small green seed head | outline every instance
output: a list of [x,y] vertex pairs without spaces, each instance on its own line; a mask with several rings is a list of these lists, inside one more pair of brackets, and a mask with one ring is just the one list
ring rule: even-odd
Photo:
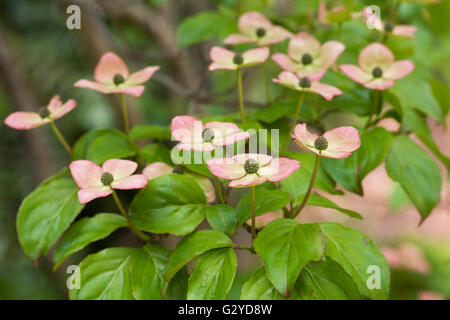
[[311,87],[311,83],[308,77],[302,77],[299,82],[299,86],[302,88],[306,89]]
[[202,138],[204,142],[212,142],[215,136],[214,131],[208,128],[207,128],[203,130],[202,134]]
[[112,174],[108,172],[104,172],[101,177],[101,181],[103,185],[108,186],[110,186],[112,183],[114,179]]
[[376,67],[372,70],[372,74],[374,78],[381,78],[383,75],[383,71],[380,67]]
[[256,30],[256,34],[258,38],[260,38],[266,35],[266,30],[263,28],[259,28]]
[[177,174],[182,174],[184,170],[183,171],[183,167],[179,165],[175,165],[173,169],[172,173]]
[[387,21],[384,26],[384,31],[388,33],[391,33],[392,32],[394,28],[394,24],[390,21]]
[[253,174],[257,173],[258,169],[259,169],[259,165],[257,161],[257,160],[249,158],[246,162],[245,161],[244,168],[245,172],[249,174]]
[[125,82],[125,81],[124,77],[120,74],[115,74],[113,80],[114,84],[117,86]]
[[242,55],[238,53],[236,54],[235,55],[233,59],[233,63],[237,65],[239,65],[243,64],[244,60]]
[[307,53],[303,54],[303,55],[301,59],[302,64],[304,65],[308,65],[312,63],[313,61],[313,59],[311,55]]
[[40,117],[43,119],[48,118],[50,115],[50,111],[45,107],[41,107],[38,112]]
[[314,142],[314,146],[317,150],[322,151],[327,149],[328,147],[328,142],[325,137],[321,136],[319,136]]

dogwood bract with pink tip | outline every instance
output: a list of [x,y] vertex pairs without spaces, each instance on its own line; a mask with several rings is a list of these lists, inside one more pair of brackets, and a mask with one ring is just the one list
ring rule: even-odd
[[273,82],[278,83],[282,85],[299,91],[312,92],[316,93],[320,95],[327,100],[331,100],[334,96],[342,94],[342,91],[335,87],[330,85],[320,83],[319,81],[312,81],[307,77],[298,78],[295,74],[285,71],[280,73],[278,78],[273,80]]
[[330,130],[326,132],[321,136],[308,132],[306,125],[305,123],[296,125],[294,130],[294,134],[291,134],[297,144],[304,149],[311,151],[317,155],[332,158],[347,158],[356,150],[360,147],[360,139],[358,131],[355,128],[348,126],[341,127]]
[[38,112],[25,112],[21,111],[10,114],[4,121],[5,124],[12,128],[19,130],[28,130],[34,128],[39,127],[54,121],[62,117],[73,109],[78,105],[75,100],[71,99],[64,103],[63,104],[58,95],[55,95],[50,101],[46,107],[42,107]]
[[345,47],[341,42],[335,41],[329,41],[321,45],[319,41],[313,36],[305,32],[301,32],[291,38],[288,48],[288,55],[277,53],[272,56],[272,59],[283,69],[294,73],[301,78],[306,76],[311,80],[317,81],[321,79],[328,69],[333,65],[340,54],[344,51]]
[[215,121],[204,124],[199,120],[193,117],[187,116],[178,116],[172,119],[171,127],[172,137],[176,140],[181,142],[176,147],[181,150],[202,151],[213,151],[216,147],[229,145],[249,138],[249,133],[241,130],[238,126],[233,123],[227,122],[219,122]]
[[408,60],[404,60],[394,61],[394,56],[390,50],[384,45],[380,43],[372,43],[362,50],[359,56],[359,66],[351,65],[341,65],[340,68],[348,77],[368,88],[376,90],[384,90],[394,86],[394,81],[403,78],[413,71],[415,67],[414,63]]
[[160,176],[169,174],[174,173],[182,173],[187,176],[191,178],[197,182],[204,193],[208,203],[214,202],[216,198],[215,190],[210,180],[203,176],[190,172],[182,172],[184,171],[182,167],[178,166],[173,167],[163,162],[155,162],[148,165],[144,168],[143,173],[149,180],[156,178]]
[[383,22],[370,7],[367,7],[362,10],[363,17],[362,21],[367,24],[374,29],[384,34],[388,34],[389,35],[398,37],[411,38],[411,39],[415,38],[415,34],[418,30],[417,27],[409,25],[395,25],[390,21]]
[[75,83],[75,87],[91,89],[105,94],[118,93],[125,93],[137,97],[141,96],[145,88],[142,84],[151,78],[154,73],[161,67],[157,66],[150,66],[130,74],[126,64],[119,56],[111,52],[107,52],[102,56],[95,69],[94,76],[96,81],[92,81],[84,79],[79,80]]
[[259,12],[252,11],[241,15],[238,21],[238,28],[241,33],[229,35],[224,41],[225,44],[232,45],[246,43],[253,43],[259,46],[265,46],[281,42],[293,35],[290,32],[279,26],[273,25],[272,22]]
[[273,158],[272,156],[261,154],[240,154],[229,158],[219,158],[211,159],[206,162],[211,172],[217,177],[225,179],[232,180],[229,184],[230,187],[249,187],[261,184],[267,181],[274,182],[282,180],[289,176],[300,167],[300,162],[286,158]]
[[248,67],[264,63],[269,56],[269,48],[259,48],[248,50],[241,54],[216,46],[210,49],[210,57],[212,61],[213,61],[209,67],[210,72],[211,71],[219,69],[230,70],[235,70],[239,68]]
[[123,190],[144,188],[147,184],[148,180],[145,175],[139,174],[133,174],[137,168],[137,163],[129,160],[111,159],[105,162],[101,167],[92,161],[86,160],[77,160],[70,163],[69,167],[73,178],[80,189],[78,192],[78,198],[81,204],[85,204],[96,198],[105,197],[111,194],[113,189],[123,189]]

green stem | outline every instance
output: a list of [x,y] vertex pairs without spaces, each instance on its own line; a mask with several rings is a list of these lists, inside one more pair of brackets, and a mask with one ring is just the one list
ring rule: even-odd
[[249,251],[254,254],[256,253],[254,249],[252,248],[240,245],[233,245],[233,248],[236,249],[241,250],[245,250]]
[[[305,96],[305,92],[303,90],[300,94],[299,102],[298,103],[290,128],[288,132],[288,134],[291,134],[295,127],[297,123],[303,101]],[[290,139],[289,136],[285,141],[281,149],[282,152],[286,151],[287,147],[289,147],[289,143]]]
[[51,123],[50,121],[50,125],[58,139],[70,155],[72,154],[72,150],[71,148],[57,127],[54,123],[53,120]]
[[129,125],[127,109],[125,98],[125,95],[122,93],[120,93],[122,109],[124,126],[124,129],[127,136],[129,135]]
[[121,214],[124,216],[128,223],[131,230],[144,241],[149,241],[150,237],[145,234],[141,231],[133,224],[123,206],[117,194],[113,188],[111,188],[113,198]]
[[266,63],[265,62],[262,64],[264,75],[265,86],[266,96],[266,101],[269,106],[272,103],[270,91],[269,86],[269,81],[267,71]]
[[292,217],[292,218],[296,218],[305,206],[308,200],[312,190],[314,183],[318,170],[321,156],[320,155],[316,155],[314,167],[312,174],[312,175],[307,191],[300,205],[295,211]]
[[244,123],[246,122],[245,115],[244,103],[243,98],[242,79],[241,69],[239,67],[236,69],[237,75],[238,92],[239,96],[239,106],[241,118],[241,122]]
[[343,22],[339,22],[338,25],[338,38],[340,42],[342,42],[343,34]]
[[251,227],[252,235],[252,249],[253,247],[253,241],[256,237],[256,219],[255,200],[255,196],[256,198],[255,191],[255,186],[252,186],[251,189],[252,208],[252,223]]
[[215,182],[216,193],[218,196],[219,200],[221,204],[225,204],[225,202],[222,191],[220,187],[220,183],[219,179],[215,176],[214,178]]
[[365,126],[366,129],[369,128],[372,122],[373,115],[376,113],[379,100],[381,93],[381,91],[377,90],[375,90],[373,98],[373,104],[372,104],[368,120]]

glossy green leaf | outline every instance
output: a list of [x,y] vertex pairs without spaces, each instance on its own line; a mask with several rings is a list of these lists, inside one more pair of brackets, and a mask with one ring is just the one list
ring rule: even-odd
[[42,255],[46,255],[51,246],[56,242],[63,232],[67,229],[78,214],[83,208],[79,201],[77,196],[78,188],[73,180],[69,178],[65,178],[65,173],[63,176],[59,175],[55,178],[48,179],[24,199],[19,209],[16,224],[19,241],[26,255],[32,260],[36,260]]
[[[312,192],[309,197],[307,201],[307,205],[309,205],[326,208],[334,209],[353,218],[362,219],[362,216],[358,213],[354,211],[346,209],[340,207],[332,201],[314,192]],[[298,206],[303,200],[304,196],[305,195],[301,196],[295,201],[294,206]]]
[[259,233],[254,242],[254,247],[259,256],[263,259],[267,276],[278,291],[285,297],[289,296],[296,281],[303,267],[312,261],[317,261],[323,258],[325,243],[318,224],[301,224],[294,220],[290,219],[278,219],[270,223]]
[[164,145],[160,144],[150,144],[141,148],[139,151],[140,156],[146,161],[146,163],[160,162],[164,162],[170,165],[172,163],[170,155],[170,152]]
[[230,238],[221,232],[214,230],[201,230],[190,235],[183,239],[172,253],[169,258],[164,276],[169,282],[175,274],[186,264],[193,259],[207,251],[214,249],[233,246]]
[[135,125],[130,131],[129,135],[131,140],[146,139],[171,140],[171,133],[170,128],[164,126],[152,125]]
[[391,150],[386,159],[386,170],[390,178],[395,181],[399,182],[402,187],[419,212],[423,221],[430,213],[439,201],[441,188],[441,176],[439,168],[433,159],[429,157],[425,151],[415,144],[412,140],[405,136],[396,136],[393,140]]
[[170,233],[176,235],[184,235],[193,231],[202,221],[205,217],[210,207],[206,202],[205,195],[197,182],[190,178],[179,174],[169,174],[150,180],[146,188],[140,191],[133,200],[130,207],[130,214],[132,222],[139,228],[146,231],[156,233]]
[[117,214],[101,213],[89,218],[87,217],[80,220],[75,223],[65,232],[55,248],[53,256],[53,260],[55,264],[54,269],[58,268],[70,255],[84,248],[88,244],[106,237],[119,228],[128,226],[128,224],[125,218]]
[[237,225],[237,220],[236,213],[233,208],[227,205],[217,205],[210,208],[207,213],[207,218],[208,222],[212,228],[222,232],[231,237],[234,233],[236,229]]
[[236,271],[237,263],[236,255],[233,248],[221,248],[209,251],[203,254],[199,257],[193,270],[189,278],[187,299],[192,300],[222,300],[226,299],[228,293],[231,288]]
[[278,292],[267,277],[264,268],[265,267],[261,267],[246,281],[242,288],[240,299],[243,300],[279,300],[284,299]]

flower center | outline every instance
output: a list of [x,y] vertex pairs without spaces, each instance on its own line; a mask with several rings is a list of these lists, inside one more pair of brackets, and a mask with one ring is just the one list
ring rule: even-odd
[[179,165],[175,165],[173,169],[172,173],[177,174],[182,174],[183,172],[183,167]]
[[215,136],[214,131],[208,128],[207,128],[203,130],[202,134],[202,138],[204,142],[212,142]]
[[328,147],[328,142],[326,138],[322,136],[320,136],[314,140],[314,146],[317,150],[322,151],[327,149]]
[[254,159],[249,158],[246,162],[245,161],[244,168],[245,172],[249,174],[254,174],[258,172],[259,166],[258,162]]
[[263,28],[259,28],[256,30],[256,34],[258,38],[262,38],[261,37],[265,36],[266,32],[267,31]]
[[389,33],[393,31],[394,27],[394,25],[391,21],[387,21],[386,23],[385,21],[384,30],[384,31]]
[[113,80],[114,84],[117,86],[125,82],[125,81],[124,77],[120,74],[115,74]]
[[313,59],[311,55],[307,53],[303,54],[303,55],[301,59],[302,64],[304,65],[308,65],[312,63],[313,61]]
[[383,70],[379,67],[375,67],[372,71],[372,73],[373,77],[377,78],[381,78],[383,74]]
[[110,186],[113,181],[113,176],[112,174],[108,172],[104,172],[101,177],[101,180],[102,184],[106,186]]
[[302,77],[299,82],[299,86],[302,88],[309,88],[311,87],[311,83],[308,77]]
[[38,112],[40,117],[43,119],[48,118],[50,115],[50,111],[45,107],[41,107]]
[[244,60],[241,54],[237,53],[233,58],[233,63],[237,65],[239,65],[243,64]]

